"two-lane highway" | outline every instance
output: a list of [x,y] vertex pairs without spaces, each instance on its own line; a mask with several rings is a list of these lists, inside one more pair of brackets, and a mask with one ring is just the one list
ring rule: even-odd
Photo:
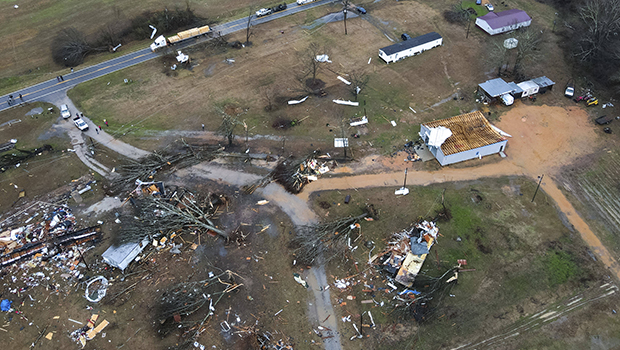
[[[63,75],[64,80],[59,82],[56,78],[7,94],[0,97],[0,111],[10,108],[22,102],[18,97],[21,93],[24,102],[40,101],[46,96],[59,92],[68,90],[76,85],[134,65],[145,62],[154,58],[158,57],[161,53],[153,53],[148,47],[122,56]],[[318,6],[332,2],[335,0],[322,0],[304,5],[290,4],[287,9],[273,14],[258,18],[254,15],[252,21],[253,26],[306,10]],[[247,23],[247,17],[245,17],[212,27],[212,33],[218,33],[221,35],[226,35],[238,31],[246,29]],[[187,47],[210,40],[210,37],[199,37],[196,39],[189,39],[179,44],[171,48],[181,50]],[[9,96],[12,95],[15,102],[9,105]]]

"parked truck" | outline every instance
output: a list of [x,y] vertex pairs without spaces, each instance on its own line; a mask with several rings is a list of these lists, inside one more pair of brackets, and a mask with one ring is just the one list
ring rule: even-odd
[[180,32],[175,35],[171,36],[167,38],[162,35],[156,38],[154,42],[150,46],[151,50],[154,52],[164,47],[178,43],[188,39],[198,37],[202,35],[206,35],[210,33],[210,26],[203,26],[195,28]]

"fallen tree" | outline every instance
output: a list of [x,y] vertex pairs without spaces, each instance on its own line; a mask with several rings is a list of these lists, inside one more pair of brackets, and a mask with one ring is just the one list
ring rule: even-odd
[[343,256],[351,247],[351,241],[357,238],[361,228],[358,222],[369,214],[366,213],[355,217],[347,217],[338,219],[330,222],[311,225],[297,226],[295,229],[295,235],[291,243],[294,249],[295,260],[304,265],[313,265],[320,257],[325,263],[338,256]]
[[156,151],[144,157],[137,160],[129,159],[117,168],[119,175],[112,184],[112,190],[119,192],[130,189],[134,184],[136,180],[141,180],[145,181],[153,179],[157,173],[163,173],[174,170],[191,166],[201,162],[211,160],[218,156],[224,150],[220,146],[212,145],[192,145],[188,144],[183,140],[174,142],[161,151]]
[[186,190],[176,190],[169,198],[160,198],[149,196],[133,200],[139,214],[131,218],[125,218],[116,239],[117,243],[138,242],[146,237],[150,239],[164,235],[175,233],[179,234],[199,231],[207,233],[212,232],[228,240],[228,235],[214,224],[221,206],[227,204],[227,197],[210,193],[203,197],[194,194]]

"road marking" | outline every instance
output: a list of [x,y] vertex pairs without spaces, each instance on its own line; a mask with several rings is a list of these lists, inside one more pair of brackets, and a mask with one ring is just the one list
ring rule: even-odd
[[[64,84],[65,82],[68,83],[72,81],[80,79],[99,72],[103,70],[109,69],[112,67],[132,61],[145,56],[149,55],[151,53],[148,53],[136,56],[131,58],[117,63],[100,68],[90,72],[85,73],[79,76],[54,84],[51,86],[47,87],[34,91],[22,96],[26,96],[32,94],[38,93],[42,91],[47,90],[56,86]],[[105,74],[98,76],[99,77],[104,76]],[[57,92],[59,90],[51,92]],[[115,71],[109,72],[111,73]],[[91,79],[86,79],[89,80]],[[45,94],[48,95],[50,94]]]

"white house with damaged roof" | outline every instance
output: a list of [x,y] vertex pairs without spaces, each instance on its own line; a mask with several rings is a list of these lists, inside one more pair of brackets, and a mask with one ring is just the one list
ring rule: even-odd
[[518,29],[522,27],[526,27],[530,25],[532,20],[524,10],[512,9],[500,12],[490,12],[487,14],[476,19],[476,25],[489,34],[494,35]]
[[480,159],[485,156],[499,153],[504,151],[507,143],[507,137],[511,136],[491,124],[480,111],[476,111],[469,113],[460,115],[449,118],[422,124],[419,134],[428,149],[435,157],[442,166],[476,158]]
[[408,57],[416,55],[433,48],[442,45],[443,39],[437,32],[432,32],[379,49],[379,56],[387,63],[395,62]]

